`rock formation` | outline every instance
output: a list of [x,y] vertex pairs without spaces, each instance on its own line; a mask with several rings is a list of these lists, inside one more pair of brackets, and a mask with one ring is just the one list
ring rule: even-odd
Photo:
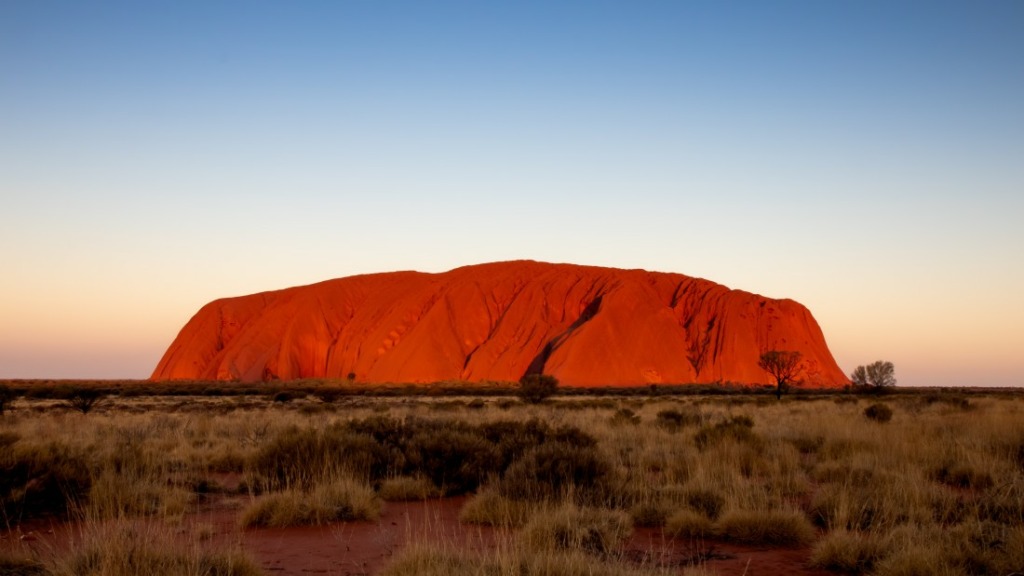
[[833,387],[849,383],[828,349],[819,326],[806,308],[791,300],[775,300],[678,274],[520,261],[462,267],[443,273],[396,272],[348,277],[300,287],[218,300],[205,305],[182,329],[151,376],[153,380],[196,379],[253,381],[354,377],[359,383],[463,381],[514,381],[533,371],[552,374],[565,386],[627,386],[666,383],[733,382],[755,384],[770,383],[770,378],[757,366],[760,353],[772,349],[801,351],[803,379],[808,387]]

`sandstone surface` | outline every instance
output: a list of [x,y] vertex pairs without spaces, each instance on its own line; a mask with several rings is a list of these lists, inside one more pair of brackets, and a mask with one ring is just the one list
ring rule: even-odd
[[514,381],[534,371],[554,375],[565,386],[630,386],[657,383],[771,383],[769,376],[757,366],[759,354],[770,349],[795,350],[802,354],[801,378],[809,387],[837,387],[849,382],[832,357],[817,323],[805,307],[789,299],[772,299],[679,274],[523,261],[468,266],[441,273],[397,272],[347,277],[294,288],[218,300],[203,306],[178,334],[151,375],[153,380],[202,379],[248,382],[308,378],[355,378],[359,383],[465,381]]

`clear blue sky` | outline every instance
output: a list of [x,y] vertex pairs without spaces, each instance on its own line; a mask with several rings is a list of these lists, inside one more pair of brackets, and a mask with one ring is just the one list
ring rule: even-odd
[[901,384],[1024,385],[1024,3],[1015,1],[547,2],[66,2],[10,0],[0,10],[0,377],[146,377],[181,326],[208,300],[360,273],[401,269],[439,271],[471,263],[522,258],[680,272],[775,297],[792,297],[812,309],[844,371],[880,358],[894,361]]

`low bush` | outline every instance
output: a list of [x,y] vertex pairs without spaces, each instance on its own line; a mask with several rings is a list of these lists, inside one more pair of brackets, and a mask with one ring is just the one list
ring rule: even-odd
[[728,439],[739,443],[758,444],[761,439],[752,431],[754,424],[748,416],[735,416],[711,426],[703,426],[695,436],[694,441],[698,448],[703,450],[712,445]]
[[544,401],[556,392],[559,384],[558,380],[554,376],[543,374],[530,374],[522,378],[518,391],[520,398],[525,402],[533,404],[537,404]]
[[560,442],[548,442],[533,448],[512,464],[498,484],[500,494],[513,499],[536,501],[547,501],[570,497],[582,503],[594,502],[606,495],[610,487],[611,466],[594,447],[580,447]]
[[446,494],[462,494],[477,488],[493,469],[495,449],[493,445],[479,435],[468,431],[444,429],[419,432],[410,438],[405,451],[406,465],[404,471],[409,473],[416,472],[422,474],[428,478]]
[[891,408],[885,404],[881,403],[873,403],[863,410],[864,416],[870,420],[881,423],[885,423],[890,421],[893,414]]
[[953,487],[984,490],[992,486],[994,482],[992,476],[987,471],[981,470],[969,463],[950,460],[946,460],[940,465],[932,469],[930,474],[933,480]]
[[657,527],[664,526],[669,515],[670,511],[668,506],[663,502],[654,500],[638,503],[629,510],[630,516],[632,517],[634,525],[642,527]]
[[717,519],[720,515],[726,503],[725,497],[718,490],[698,487],[687,487],[682,494],[683,500],[688,507],[700,513],[711,520]]
[[700,413],[693,411],[684,411],[673,409],[660,410],[656,415],[655,422],[658,426],[670,431],[675,431],[687,426],[696,426],[703,423],[703,419]]
[[642,419],[632,410],[628,408],[623,408],[616,411],[611,418],[610,422],[613,426],[626,425],[639,425]]

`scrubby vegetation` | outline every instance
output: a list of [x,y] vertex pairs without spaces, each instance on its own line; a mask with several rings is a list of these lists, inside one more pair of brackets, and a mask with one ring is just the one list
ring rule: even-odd
[[837,572],[880,574],[939,573],[1006,574],[1024,569],[1024,400],[1012,394],[890,393],[880,402],[845,393],[788,395],[780,402],[765,394],[676,396],[660,388],[646,396],[564,397],[538,404],[475,398],[302,393],[281,401],[277,394],[217,396],[140,396],[109,393],[85,418],[64,401],[73,395],[41,397],[28,393],[0,419],[0,517],[9,530],[37,518],[73,522],[95,536],[71,552],[48,558],[0,551],[0,574],[257,574],[260,570],[239,551],[172,546],[178,540],[135,531],[137,522],[179,525],[202,504],[227,496],[238,499],[238,524],[244,529],[373,520],[396,502],[466,495],[461,522],[506,529],[509,541],[477,558],[454,550],[415,548],[398,555],[386,573],[403,574],[494,573],[664,574],[699,569],[701,564],[669,567],[631,563],[622,553],[623,542],[634,529],[655,529],[669,542],[724,541],[739,545],[787,547],[804,550],[808,565]]

